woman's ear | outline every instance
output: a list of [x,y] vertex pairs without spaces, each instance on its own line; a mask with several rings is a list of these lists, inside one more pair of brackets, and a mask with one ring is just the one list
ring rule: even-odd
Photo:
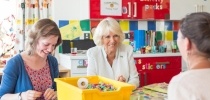
[[189,38],[185,37],[184,42],[185,48],[186,46],[186,51],[188,51],[192,48],[192,44]]

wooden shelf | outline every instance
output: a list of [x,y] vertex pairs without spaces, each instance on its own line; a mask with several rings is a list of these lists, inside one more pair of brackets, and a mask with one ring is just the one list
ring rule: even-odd
[[59,77],[70,77],[70,69],[64,67],[60,65],[59,66]]

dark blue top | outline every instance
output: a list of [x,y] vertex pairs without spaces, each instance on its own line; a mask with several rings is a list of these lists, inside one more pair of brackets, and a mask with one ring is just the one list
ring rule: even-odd
[[[1,98],[4,94],[11,93],[15,93],[24,92],[28,90],[33,90],[33,86],[25,68],[23,59],[22,58],[20,54],[18,54],[9,60],[8,61],[3,72],[2,81],[1,80],[0,91],[0,96]],[[54,78],[57,78],[59,76],[58,63],[56,58],[51,55],[48,55],[47,59],[49,64],[50,70],[53,86],[52,88],[55,90],[56,90],[56,85],[54,81]]]

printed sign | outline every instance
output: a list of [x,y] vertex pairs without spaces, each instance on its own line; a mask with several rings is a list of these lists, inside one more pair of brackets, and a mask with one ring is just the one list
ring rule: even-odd
[[99,14],[104,15],[117,16],[121,16],[122,14],[122,0],[101,0],[100,8],[101,6],[100,11],[101,13]]
[[140,0],[140,2],[138,6],[140,7],[137,7],[143,9],[140,11],[137,12],[141,14],[142,14],[142,18],[145,19],[169,19],[170,11],[169,13],[170,9],[170,0]]

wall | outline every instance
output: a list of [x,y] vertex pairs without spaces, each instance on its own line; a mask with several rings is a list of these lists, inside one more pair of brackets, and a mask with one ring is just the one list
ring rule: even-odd
[[[83,22],[85,21],[80,19],[88,19],[89,13],[89,8],[88,3],[89,5],[89,0],[77,0],[77,2],[72,2],[72,0],[62,0],[62,2],[58,0],[53,0],[53,6],[52,4],[53,9],[52,13],[53,17],[52,17],[59,26],[61,28],[65,27],[69,25],[71,26],[71,23],[69,22],[77,20],[80,24],[81,30],[82,30],[82,34],[79,34],[78,37],[74,37],[73,39],[84,39],[85,37],[84,33],[89,34],[90,34],[90,29],[98,24],[100,20],[95,20],[97,19],[92,20],[88,20],[84,22],[89,22],[89,26],[85,27],[84,26],[84,25],[80,23]],[[168,20],[167,21],[163,20],[152,21],[142,20],[119,20],[119,22],[124,33],[127,33],[134,30],[145,30],[164,31],[172,31],[174,35],[172,36],[175,41],[176,38],[177,31],[178,29],[178,24],[180,24],[176,21],[172,21]],[[57,47],[55,55],[58,59],[59,62],[58,51],[59,51]],[[63,23],[67,23],[66,25],[62,25]],[[70,32],[69,34],[71,34]],[[62,33],[63,35],[63,32]]]
[[[137,30],[152,31],[156,32],[156,40],[161,40],[169,42],[173,41],[177,39],[177,33],[179,25],[179,22],[177,21],[166,21],[162,20],[156,21],[152,20],[148,21],[136,20],[118,20],[119,23],[123,32],[128,34],[133,31],[135,32]],[[90,33],[90,31],[92,27],[96,27],[100,20],[59,20],[59,25],[62,35],[62,39],[65,40],[77,40],[92,39],[92,37]],[[125,39],[124,43],[129,44],[131,42],[128,37],[127,39]],[[169,50],[170,52],[170,48],[168,48]]]
[[[64,20],[75,19],[85,19],[82,17],[86,16],[89,16],[89,6],[86,4],[89,4],[89,0],[75,0],[77,1],[69,0],[52,0],[52,19],[58,24],[59,20],[66,19]],[[58,51],[59,51],[57,47],[56,49],[55,56],[58,60],[59,62]],[[80,13],[81,12],[83,13]],[[78,14],[75,14],[76,13]]]
[[89,0],[75,0],[77,1],[69,0],[61,0],[63,1],[57,0],[52,0],[52,17],[54,21],[58,24],[58,20],[64,20],[62,19],[68,20],[66,19],[70,20],[69,19],[73,20],[74,18],[74,20],[79,19],[86,19],[88,18],[84,16],[89,16],[89,8],[88,3],[89,5]]

